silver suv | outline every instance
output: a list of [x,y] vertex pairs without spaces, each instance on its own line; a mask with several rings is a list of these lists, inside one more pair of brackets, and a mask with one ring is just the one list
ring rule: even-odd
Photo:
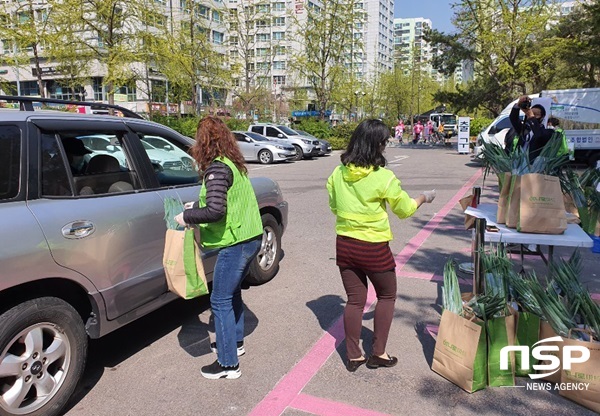
[[296,156],[294,160],[300,160],[304,158],[311,158],[318,155],[321,147],[318,140],[305,137],[294,130],[284,125],[277,125],[266,123],[256,123],[249,126],[248,131],[250,131],[261,134],[272,140],[281,140],[294,146],[296,150]]
[[[164,140],[162,149],[172,145],[171,153],[185,154],[193,141],[164,126],[141,119],[123,109],[126,118],[55,111],[33,111],[32,101],[41,101],[48,105],[68,102],[46,99],[0,96],[0,100],[19,100],[22,110],[0,110],[0,290],[0,415],[57,415],[68,401],[82,375],[86,361],[88,337],[98,338],[174,300],[176,296],[168,291],[162,264],[165,231],[163,200],[168,197],[191,201],[198,199],[200,187],[198,171],[180,165],[154,162],[144,142],[145,137]],[[267,178],[253,178],[252,183],[258,199],[264,227],[262,247],[247,279],[253,285],[271,280],[278,271],[281,254],[281,236],[287,224],[288,208],[277,183]],[[85,146],[84,137],[112,137],[124,160],[120,160],[105,150],[96,151]],[[211,279],[217,250],[202,252],[207,278]]]

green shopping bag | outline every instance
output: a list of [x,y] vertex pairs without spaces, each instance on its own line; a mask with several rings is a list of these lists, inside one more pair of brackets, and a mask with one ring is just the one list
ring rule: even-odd
[[194,238],[194,230],[189,227],[184,230],[167,229],[165,240],[165,247],[163,261],[168,289],[184,299],[192,299],[209,293],[206,279],[199,249]]
[[[533,356],[531,352],[534,344],[540,340],[540,317],[529,312],[518,312],[516,330],[515,345],[525,346],[529,347],[529,363],[534,363],[538,361],[532,357]],[[528,369],[523,370],[521,367],[522,359],[521,353],[515,354],[515,375],[519,377],[527,377],[532,370]]]
[[442,315],[435,347],[432,370],[441,375],[466,391],[471,393],[485,388],[487,383],[487,355],[485,330],[483,326],[483,322],[476,319],[467,319],[445,309]]
[[487,336],[488,358],[488,385],[493,387],[506,386],[515,386],[514,369],[514,353],[510,352],[510,358],[508,361],[508,369],[504,370],[500,369],[500,360],[502,348],[514,345],[515,341],[515,315],[509,315],[509,316],[494,318],[487,320],[486,324]]

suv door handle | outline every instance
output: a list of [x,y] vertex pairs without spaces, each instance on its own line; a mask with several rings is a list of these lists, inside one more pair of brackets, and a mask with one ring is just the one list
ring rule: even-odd
[[70,223],[66,225],[62,228],[62,234],[65,238],[74,239],[78,239],[86,237],[92,234],[95,230],[95,226],[92,222],[83,220],[85,221],[77,221]]

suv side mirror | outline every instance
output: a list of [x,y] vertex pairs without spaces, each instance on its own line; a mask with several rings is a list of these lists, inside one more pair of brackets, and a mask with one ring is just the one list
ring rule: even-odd
[[498,130],[496,126],[494,125],[492,126],[491,126],[488,132],[488,134],[494,134],[498,133]]
[[170,151],[174,150],[173,146],[171,145],[165,145],[164,148],[165,150]]
[[112,145],[107,145],[106,148],[107,151],[112,152],[116,152],[117,150],[116,146]]
[[276,136],[279,138],[284,138],[284,135],[280,133]]

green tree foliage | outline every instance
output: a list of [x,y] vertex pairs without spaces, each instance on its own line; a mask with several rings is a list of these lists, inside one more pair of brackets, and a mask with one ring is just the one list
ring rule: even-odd
[[5,48],[12,48],[4,53],[9,56],[3,57],[3,64],[10,65],[17,71],[21,68],[26,68],[28,72],[31,64],[34,68],[40,96],[45,97],[42,67],[47,57],[47,50],[48,45],[55,43],[56,33],[49,19],[49,14],[52,10],[48,4],[42,4],[33,0],[23,0],[18,2],[11,1],[3,3],[0,7],[0,38],[5,41]]
[[544,0],[460,0],[452,6],[454,10],[453,22],[457,30],[455,34],[449,35],[432,29],[425,37],[444,52],[434,60],[433,64],[439,70],[447,74],[453,72],[459,63],[465,60],[473,62],[475,75],[475,80],[464,88],[459,87],[456,92],[437,94],[435,99],[450,103],[457,109],[473,110],[481,104],[495,116],[499,113],[506,103],[519,94],[535,92],[532,90],[545,88],[553,82],[554,73],[551,67],[555,51],[547,49],[544,54],[539,54],[541,42],[545,37],[551,15],[550,1]]
[[299,40],[303,47],[290,63],[293,69],[302,79],[306,80],[315,94],[317,107],[323,117],[331,102],[333,93],[347,78],[348,71],[352,72],[352,68],[346,69],[346,63],[351,67],[355,59],[355,54],[361,53],[363,46],[362,41],[353,37],[354,28],[360,23],[364,22],[365,14],[363,10],[356,7],[358,1],[352,0],[333,0],[322,2],[321,6],[307,7],[302,15],[302,20],[297,21]]
[[564,74],[574,77],[578,86],[585,87],[599,87],[600,81],[600,1],[596,0],[588,4],[582,3],[576,6],[575,10],[560,21],[554,32],[554,39],[561,42],[561,46],[556,55],[564,64],[565,68]]

